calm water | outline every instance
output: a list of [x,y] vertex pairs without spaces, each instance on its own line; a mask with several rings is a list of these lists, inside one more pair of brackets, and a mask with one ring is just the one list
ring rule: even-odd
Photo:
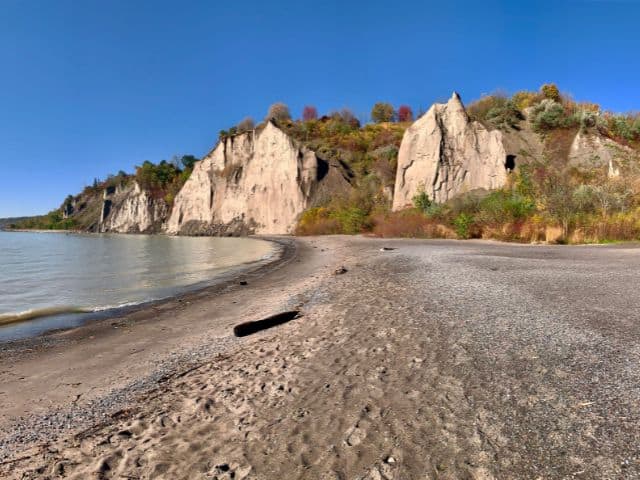
[[211,283],[249,263],[264,261],[276,253],[272,243],[251,239],[199,237],[177,237],[134,235],[91,235],[52,233],[14,233],[0,231],[0,341],[4,341],[34,335],[50,329],[74,326],[113,308],[119,308],[159,299],[199,286]]

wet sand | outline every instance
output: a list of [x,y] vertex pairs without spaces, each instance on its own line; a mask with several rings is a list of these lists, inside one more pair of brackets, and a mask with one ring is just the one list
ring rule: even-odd
[[[230,285],[180,298],[125,316],[11,345],[0,352],[0,478],[150,479],[455,479],[640,478],[640,330],[638,326],[640,248],[630,245],[581,247],[507,245],[490,242],[386,240],[352,237],[296,238],[283,259]],[[301,310],[301,318],[242,338],[233,337],[233,326],[287,310]]]

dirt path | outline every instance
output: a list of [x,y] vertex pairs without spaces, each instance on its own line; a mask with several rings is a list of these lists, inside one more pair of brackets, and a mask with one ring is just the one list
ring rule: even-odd
[[[535,479],[540,478],[615,479],[640,477],[640,376],[638,272],[640,249],[633,247],[541,247],[472,242],[385,241],[340,237],[302,240],[303,253],[299,260],[278,271],[279,280],[272,278],[282,296],[261,311],[300,304],[304,316],[287,324],[235,341],[171,378],[162,381],[106,422],[77,435],[63,435],[49,446],[22,453],[30,458],[0,466],[3,478],[278,479]],[[256,314],[265,298],[258,288],[244,307]],[[342,263],[349,271],[338,276],[331,273]],[[381,245],[397,248],[381,253]]]

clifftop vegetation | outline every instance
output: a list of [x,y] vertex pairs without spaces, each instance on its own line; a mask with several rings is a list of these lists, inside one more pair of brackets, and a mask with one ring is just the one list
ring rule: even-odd
[[544,84],[538,92],[520,91],[510,96],[500,92],[485,96],[469,105],[467,109],[470,117],[490,127],[499,129],[518,128],[519,122],[523,120],[526,113],[534,130],[538,133],[542,134],[559,129],[580,129],[597,133],[621,144],[640,149],[640,113],[619,114],[605,111],[597,104],[586,102],[575,102],[568,94],[562,94],[555,84]]

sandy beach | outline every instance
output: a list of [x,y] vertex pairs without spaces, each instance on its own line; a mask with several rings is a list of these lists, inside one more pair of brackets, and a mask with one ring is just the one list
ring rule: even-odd
[[[638,328],[640,248],[632,245],[570,247],[514,245],[477,241],[386,240],[340,236],[280,239],[286,246],[281,259],[223,285],[178,297],[126,315],[0,346],[0,477],[4,479],[497,479],[601,479],[640,478],[640,332]],[[300,310],[300,317],[282,325],[238,339],[233,334],[233,326],[288,310]]]

